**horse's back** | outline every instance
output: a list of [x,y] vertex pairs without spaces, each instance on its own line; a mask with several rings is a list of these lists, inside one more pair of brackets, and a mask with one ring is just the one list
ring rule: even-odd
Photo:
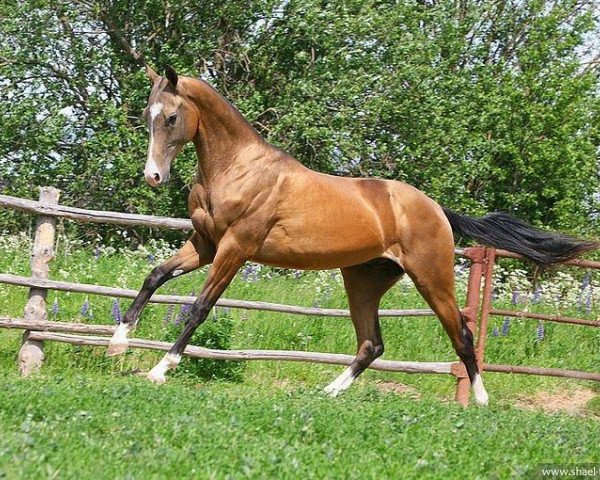
[[292,166],[283,174],[285,178],[273,194],[278,196],[276,211],[271,212],[278,218],[255,259],[259,261],[297,268],[333,268],[357,264],[377,257],[386,256],[386,252],[393,250],[402,255],[406,245],[413,246],[411,240],[429,230],[431,224],[440,226],[445,219],[439,206],[416,188],[404,183],[390,180],[338,177],[314,172],[303,167],[297,169]]

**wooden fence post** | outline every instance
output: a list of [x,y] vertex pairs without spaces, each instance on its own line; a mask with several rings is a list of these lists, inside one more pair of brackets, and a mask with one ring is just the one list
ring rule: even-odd
[[[42,214],[37,217],[35,236],[30,263],[33,278],[45,279],[48,277],[49,263],[54,255],[54,246],[56,218]],[[23,335],[23,340],[18,356],[18,364],[21,375],[26,376],[39,370],[44,359],[43,341],[29,339],[30,331],[26,330]],[[25,308],[24,317],[25,321],[43,321],[47,320],[46,302],[47,290],[40,288],[31,288]],[[60,191],[52,187],[40,187],[39,203],[51,205],[58,203]]]

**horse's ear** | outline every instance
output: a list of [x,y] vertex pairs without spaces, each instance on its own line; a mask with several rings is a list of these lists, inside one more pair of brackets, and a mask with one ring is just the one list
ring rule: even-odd
[[176,72],[173,68],[172,66],[168,65],[165,69],[165,75],[169,82],[173,88],[176,88],[178,81],[178,76]]
[[159,77],[157,73],[148,65],[146,65],[146,73],[152,84],[154,84],[155,80]]

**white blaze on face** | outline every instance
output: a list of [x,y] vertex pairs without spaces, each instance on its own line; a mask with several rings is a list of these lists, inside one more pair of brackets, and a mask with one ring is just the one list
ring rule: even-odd
[[150,140],[148,152],[147,161],[145,167],[144,173],[147,179],[153,179],[156,172],[160,174],[160,173],[157,165],[153,157],[154,138],[153,131],[153,125],[156,118],[161,112],[163,107],[163,103],[156,103],[151,106],[149,111],[150,115]]

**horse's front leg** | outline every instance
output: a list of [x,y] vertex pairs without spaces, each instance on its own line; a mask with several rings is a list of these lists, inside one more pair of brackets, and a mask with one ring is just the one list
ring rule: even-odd
[[135,329],[138,320],[146,304],[157,289],[167,281],[178,276],[192,271],[204,265],[211,263],[214,257],[214,247],[203,239],[199,234],[195,233],[191,237],[177,253],[167,261],[153,269],[145,280],[141,290],[125,314],[122,321],[117,328],[108,346],[107,355],[112,356],[120,354],[126,351],[129,342],[127,337],[131,330]]
[[189,319],[181,335],[169,351],[148,374],[148,379],[157,384],[161,384],[166,381],[165,374],[167,370],[175,368],[181,360],[181,356],[198,326],[205,321],[210,311],[236,274],[245,260],[242,250],[235,241],[222,241],[217,252],[202,290],[190,311]]

